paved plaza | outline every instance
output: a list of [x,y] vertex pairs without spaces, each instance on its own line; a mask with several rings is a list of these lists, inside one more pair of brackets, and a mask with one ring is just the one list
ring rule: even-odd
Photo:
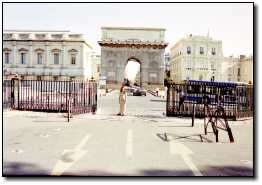
[[98,97],[98,110],[96,115],[86,114],[74,116],[68,124],[66,114],[60,113],[49,113],[5,110],[3,114],[3,175],[59,175],[94,176],[98,175],[107,176],[253,176],[253,119],[248,119],[241,121],[229,121],[235,141],[234,143],[230,143],[226,132],[220,130],[219,135],[219,142],[215,143],[215,137],[210,126],[207,135],[204,136],[203,119],[195,119],[195,127],[191,127],[191,118],[177,118],[165,116],[165,104],[164,99],[149,95],[142,97],[128,96],[127,103],[127,116],[116,116],[119,109],[117,90],[106,96]]

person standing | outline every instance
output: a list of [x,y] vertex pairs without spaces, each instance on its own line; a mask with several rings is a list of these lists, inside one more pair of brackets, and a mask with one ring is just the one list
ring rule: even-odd
[[181,87],[179,94],[179,106],[178,110],[180,111],[182,105],[183,108],[183,104],[185,99],[185,95],[183,90]]
[[119,100],[120,108],[120,112],[116,115],[123,116],[124,116],[125,111],[126,107],[126,96],[127,98],[126,92],[126,88],[125,83],[123,83],[120,89]]

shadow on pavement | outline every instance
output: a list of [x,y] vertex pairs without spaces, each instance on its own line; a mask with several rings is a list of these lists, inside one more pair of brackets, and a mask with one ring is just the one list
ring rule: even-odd
[[[114,176],[166,176],[194,176],[191,170],[179,170],[173,169],[175,170],[157,169],[146,169],[142,170],[138,170],[131,173],[130,174],[126,173],[117,173],[100,170],[86,170],[74,172],[66,172],[60,176],[103,176],[107,177]],[[18,177],[25,176],[50,176],[50,173],[37,165],[31,163],[13,162],[6,162],[3,166],[3,176],[5,177],[20,176]],[[201,169],[201,173],[205,176],[235,176],[233,177],[241,176],[245,176],[254,177],[254,173],[253,168],[245,166],[203,166]],[[173,167],[175,168],[175,164]]]
[[211,176],[245,176],[254,177],[254,172],[253,168],[245,166],[205,166],[204,168],[204,172],[206,172],[202,175]]
[[[175,176],[179,177],[194,176],[193,172],[190,170],[179,170],[173,169],[175,170],[157,169],[142,169],[144,170],[140,170],[134,171],[135,172],[129,174],[123,173],[114,173],[105,171],[97,170],[89,170],[71,173],[64,173],[63,176],[106,176],[104,177],[111,176],[157,176],[170,177]],[[203,176],[231,176],[235,177],[242,176],[253,177],[253,168],[242,166],[208,166],[203,169],[202,168],[201,172]]]
[[47,171],[35,164],[22,162],[4,162],[3,165],[3,176],[7,176],[5,177],[12,176],[44,176],[49,175],[49,172]]
[[[178,141],[183,142],[204,142],[204,140],[209,143],[213,142],[213,141],[205,137],[204,137],[200,134],[195,134],[183,136],[175,135],[177,134],[167,133],[157,133],[156,135],[161,139],[164,141],[180,140]],[[198,138],[199,136],[199,140]],[[183,141],[180,141],[181,140]]]
[[69,122],[66,120],[64,121],[33,121],[31,122],[38,123],[52,123],[52,122],[56,123],[60,123]]

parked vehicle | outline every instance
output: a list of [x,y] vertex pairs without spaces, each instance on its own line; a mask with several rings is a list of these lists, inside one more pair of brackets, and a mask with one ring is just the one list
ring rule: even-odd
[[134,86],[133,96],[146,96],[146,90],[140,87],[136,86]]

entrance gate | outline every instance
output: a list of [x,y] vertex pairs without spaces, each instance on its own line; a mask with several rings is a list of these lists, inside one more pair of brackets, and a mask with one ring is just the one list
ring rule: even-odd
[[70,113],[74,114],[78,114],[91,112],[95,112],[97,108],[97,84],[94,82],[72,81],[49,81],[27,80],[11,79],[13,80],[5,80],[3,86],[3,102],[4,108],[8,108],[20,110],[45,111],[43,112],[68,112],[70,109]]
[[169,116],[192,116],[193,105],[195,105],[195,113],[196,117],[204,117],[204,104],[208,104],[208,105],[211,110],[215,110],[218,106],[222,106],[225,112],[226,117],[234,120],[247,117],[253,117],[253,85],[241,84],[234,83],[212,82],[199,81],[189,80],[184,83],[178,84],[171,84],[168,88],[167,92],[166,115]]

